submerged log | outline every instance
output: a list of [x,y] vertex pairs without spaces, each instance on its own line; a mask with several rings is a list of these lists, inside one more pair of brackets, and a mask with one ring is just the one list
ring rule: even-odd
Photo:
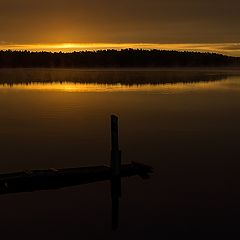
[[119,223],[119,199],[121,196],[121,177],[129,177],[138,175],[144,179],[150,178],[149,174],[152,173],[152,168],[146,165],[134,162],[130,164],[121,165],[121,151],[119,150],[118,133],[118,117],[112,114],[111,119],[111,159],[110,166],[98,166],[74,168],[58,169],[38,170],[34,170],[12,173],[0,174],[0,195],[6,194],[28,192],[59,189],[67,187],[71,187],[85,184],[110,180],[111,184],[112,212],[112,230],[117,230]]
[[[111,167],[105,166],[95,166],[91,167],[86,167],[74,168],[60,169],[38,170],[29,171],[13,173],[5,174],[0,174],[0,194],[4,194],[36,191],[43,190],[57,189],[74,186],[90,183],[98,182],[112,179]],[[130,164],[121,165],[120,174],[121,177],[127,177],[139,175],[143,178],[147,178],[152,171],[151,167],[141,164],[133,162]]]

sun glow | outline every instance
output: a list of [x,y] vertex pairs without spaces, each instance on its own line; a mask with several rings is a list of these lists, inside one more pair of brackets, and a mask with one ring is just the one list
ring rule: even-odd
[[138,49],[153,49],[185,51],[212,52],[214,52],[232,56],[240,56],[240,43],[218,43],[212,44],[208,43],[180,44],[168,44],[146,43],[69,43],[47,44],[14,44],[0,43],[0,50],[16,50],[41,51],[62,52],[85,51],[91,51],[109,49],[115,49],[117,50],[129,48]]

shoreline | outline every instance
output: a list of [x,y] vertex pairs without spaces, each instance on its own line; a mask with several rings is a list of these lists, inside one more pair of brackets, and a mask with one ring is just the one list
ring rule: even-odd
[[1,68],[0,66],[0,71],[13,70],[60,70],[64,71],[64,70],[68,71],[70,70],[74,71],[87,72],[95,72],[99,71],[104,72],[198,72],[196,71],[203,72],[212,72],[217,71],[218,73],[221,72],[239,72],[240,74],[240,67],[87,67],[89,68],[83,67],[31,67],[7,67]]

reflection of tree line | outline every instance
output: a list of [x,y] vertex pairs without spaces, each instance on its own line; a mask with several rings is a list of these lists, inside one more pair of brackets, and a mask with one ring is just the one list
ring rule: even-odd
[[126,49],[121,51],[113,50],[87,51],[68,53],[35,52],[23,51],[0,51],[0,67],[74,67],[146,67],[202,67],[227,66],[240,65],[240,62],[239,58],[220,55],[221,54],[209,53],[183,52],[158,50],[140,50]]
[[199,71],[145,71],[139,70],[123,71],[117,70],[111,71],[107,70],[101,71],[86,71],[67,69],[7,69],[2,69],[0,72],[0,84],[6,84],[10,85],[17,84],[45,83],[63,83],[67,82],[76,83],[85,83],[108,84],[138,85],[145,84],[158,84],[177,83],[181,82],[186,83],[200,82],[217,81],[226,79],[229,75],[228,73],[219,73]]

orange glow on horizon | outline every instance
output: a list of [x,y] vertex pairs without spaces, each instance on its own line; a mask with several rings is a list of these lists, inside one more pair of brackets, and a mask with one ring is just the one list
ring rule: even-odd
[[208,52],[212,52],[219,53],[231,56],[240,56],[240,43],[216,43],[212,44],[208,43],[180,44],[167,44],[145,43],[78,43],[44,44],[5,44],[7,43],[1,44],[0,42],[0,50],[19,50],[38,51],[60,52],[87,51],[85,50],[91,51],[109,49],[115,49],[117,50],[129,48],[138,49],[153,49],[166,50],[189,51]]

